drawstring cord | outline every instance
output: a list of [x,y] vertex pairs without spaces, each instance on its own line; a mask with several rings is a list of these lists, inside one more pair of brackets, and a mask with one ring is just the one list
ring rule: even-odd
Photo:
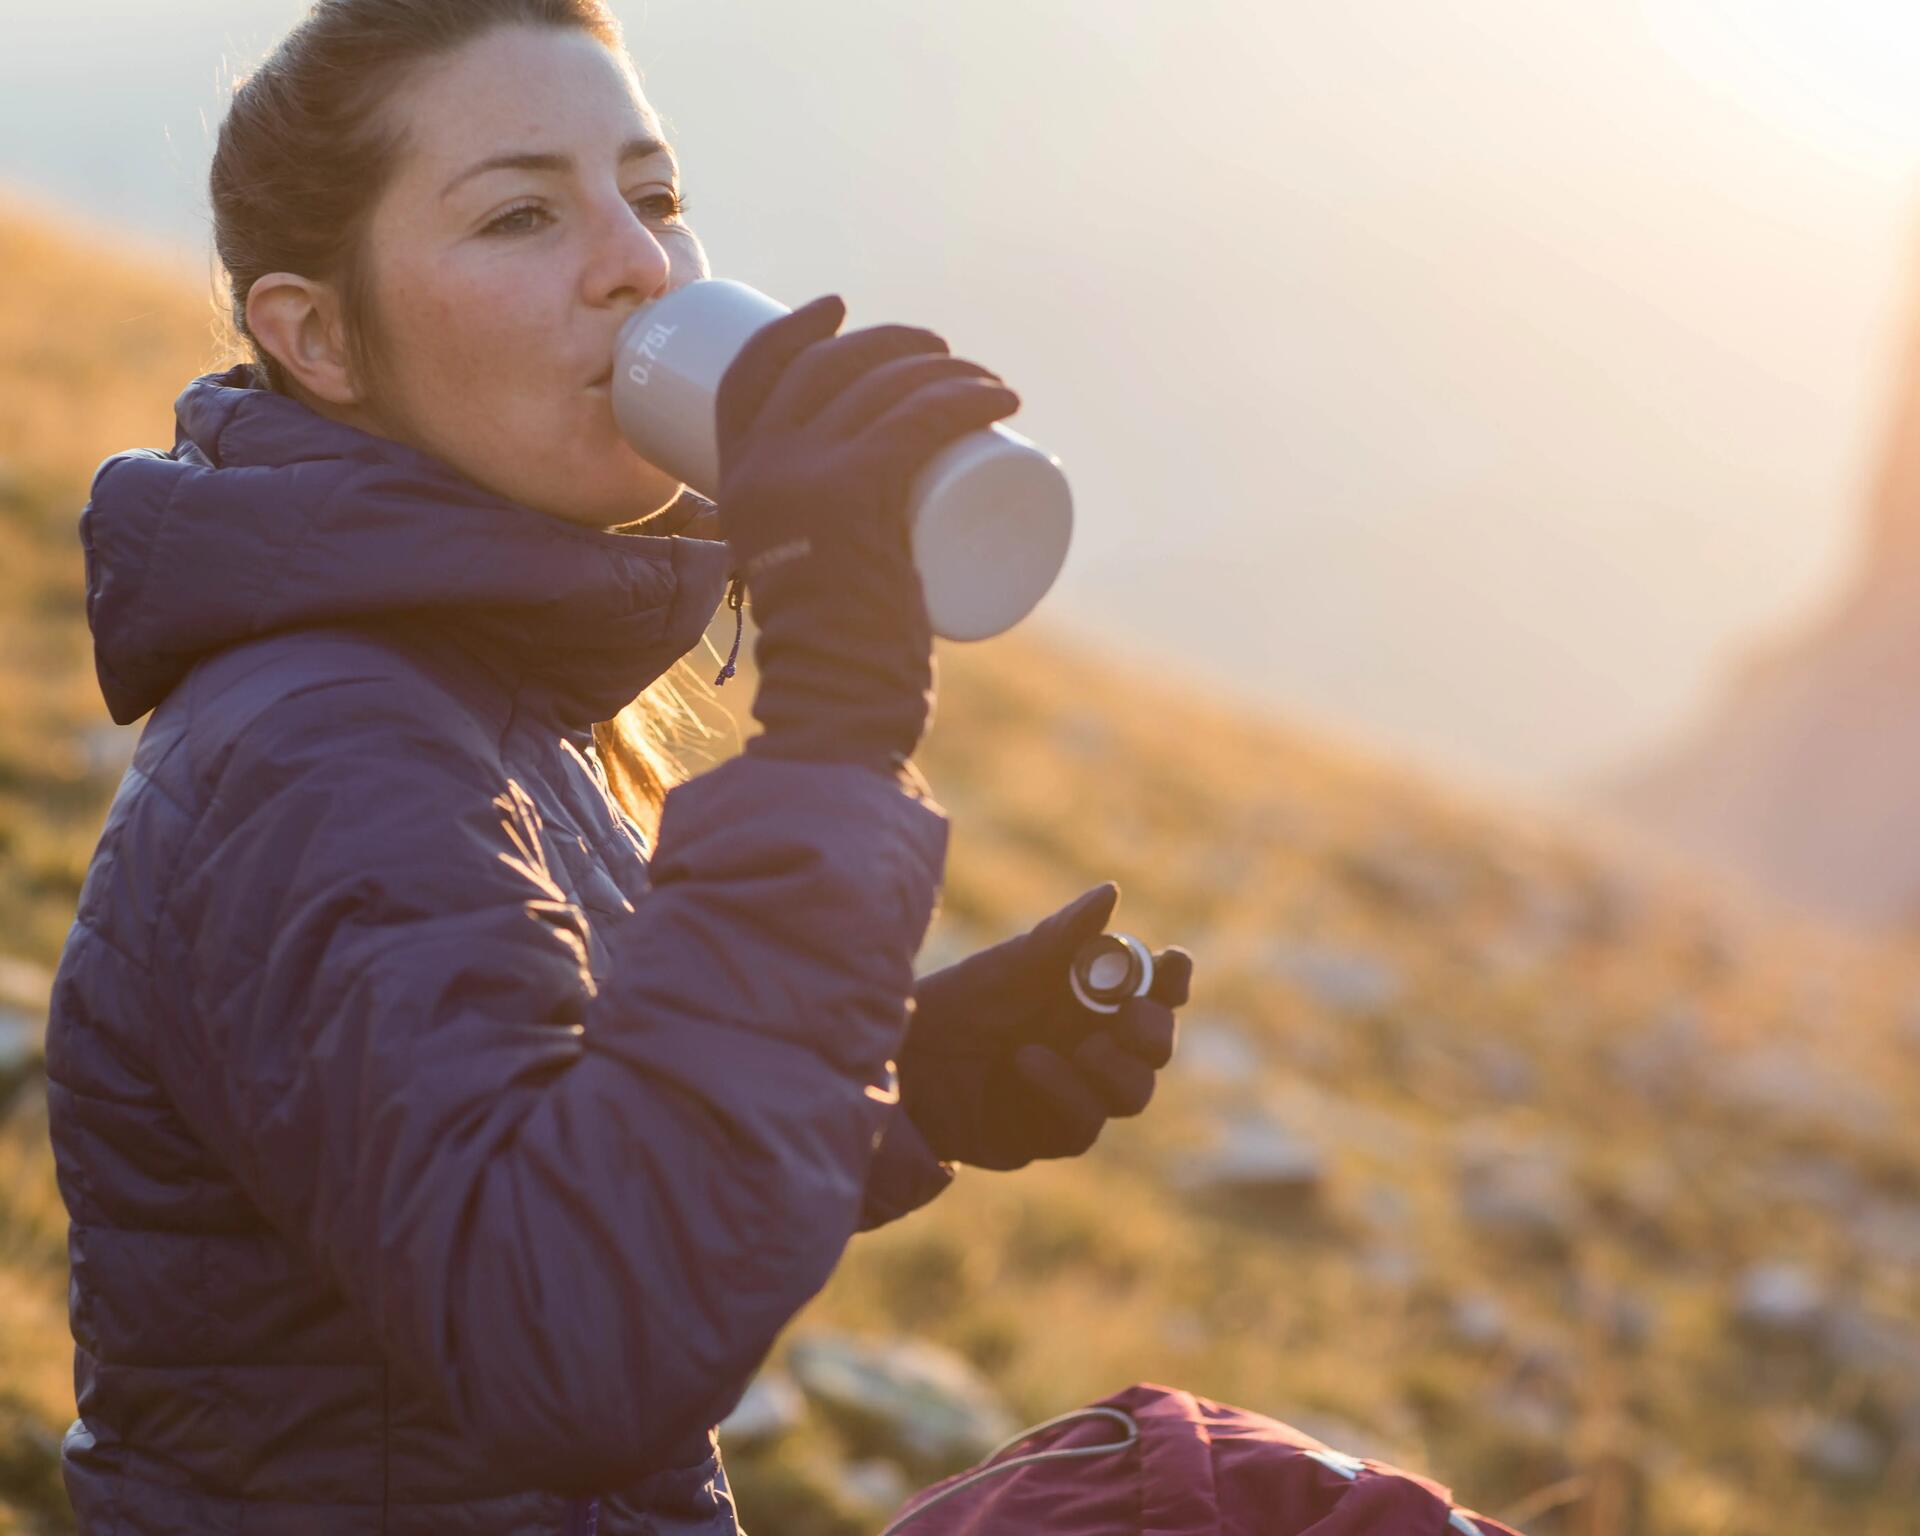
[[745,578],[743,573],[736,573],[731,577],[727,597],[727,604],[736,614],[736,631],[731,652],[722,671],[715,679],[715,686],[723,686],[725,681],[735,675],[735,662],[740,648],[743,625],[742,600]]
[[974,1471],[910,1511],[892,1520],[878,1535],[889,1536],[942,1500],[976,1482],[1019,1466],[1039,1462],[1102,1455],[1126,1449],[1139,1439],[1140,1433],[1137,1421],[1125,1411],[1101,1405],[1094,1405],[1051,1418],[1022,1431],[987,1454],[984,1463],[992,1463],[994,1457],[1045,1429],[1076,1419],[1098,1415],[1117,1421],[1125,1428],[1126,1438],[1118,1442],[1030,1453],[1004,1462],[980,1465]]

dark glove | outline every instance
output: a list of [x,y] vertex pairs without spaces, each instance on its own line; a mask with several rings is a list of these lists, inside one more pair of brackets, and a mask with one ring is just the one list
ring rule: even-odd
[[1129,999],[1112,1015],[1088,1010],[1073,997],[1068,978],[1071,956],[1083,941],[1103,931],[1120,895],[1116,884],[1107,881],[1022,935],[919,979],[914,1009],[898,1066],[902,1107],[938,1158],[992,1169],[1013,1170],[1035,1159],[1077,1156],[1092,1146],[1108,1117],[1137,1115],[1152,1098],[1156,1072],[1170,1061],[1177,1036],[1174,1010],[1187,1002],[1192,966],[1191,955],[1178,945],[1154,953],[1154,979],[1147,995]]
[[720,478],[717,516],[754,610],[760,685],[751,711],[766,729],[744,745],[747,753],[825,761],[860,761],[894,773],[910,758],[929,722],[933,701],[932,633],[905,512],[912,478],[942,446],[1017,410],[1020,399],[983,366],[950,356],[946,342],[931,331],[889,324],[836,336],[846,306],[831,294],[772,322],[751,337],[723,377],[716,396]]

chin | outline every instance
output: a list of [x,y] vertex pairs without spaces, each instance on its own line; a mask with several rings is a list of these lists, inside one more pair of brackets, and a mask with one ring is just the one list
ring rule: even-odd
[[630,453],[613,483],[617,488],[611,500],[613,506],[623,509],[617,521],[629,522],[665,509],[686,489],[680,480],[641,457]]
[[554,510],[565,519],[596,528],[652,532],[631,527],[663,512],[673,504],[684,489],[683,483],[650,465],[643,465],[638,472],[625,472],[598,487],[602,493]]
[[614,531],[664,536],[677,533],[692,520],[699,508],[690,505],[675,507],[685,487],[678,482],[664,482],[664,489],[649,487],[646,494],[625,498],[616,511],[595,520],[595,525]]

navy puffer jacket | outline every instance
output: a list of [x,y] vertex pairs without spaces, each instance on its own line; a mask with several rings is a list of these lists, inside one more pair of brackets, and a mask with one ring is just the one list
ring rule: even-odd
[[953,1177],[897,1113],[895,1058],[911,1011],[912,965],[939,896],[949,823],[920,789],[866,767],[735,756],[670,791],[654,850],[612,802],[590,733],[701,640],[725,590],[730,549],[719,539],[616,534],[574,525],[491,495],[426,455],[319,417],[242,367],[197,380],[180,396],[175,450],[123,452],[102,464],[80,522],[99,681],[116,722],[150,718],[109,813],[57,973],[48,1041],[52,1136],[69,1225],[78,1417],[65,1436],[63,1471],[82,1531],[95,1535],[558,1533],[573,1495],[598,1494],[601,1533],[724,1533],[738,1530],[713,1427],[734,1407],[783,1326],[824,1284],[852,1235],[926,1202]]

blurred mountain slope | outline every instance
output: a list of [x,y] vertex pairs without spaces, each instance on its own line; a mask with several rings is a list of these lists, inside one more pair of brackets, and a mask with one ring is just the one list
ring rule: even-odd
[[1813,915],[1874,929],[1920,929],[1920,625],[1920,293],[1916,291],[1902,376],[1892,399],[1854,571],[1841,592],[1810,619],[1749,649],[1690,728],[1658,751],[1595,778],[1585,791],[1594,806]]

